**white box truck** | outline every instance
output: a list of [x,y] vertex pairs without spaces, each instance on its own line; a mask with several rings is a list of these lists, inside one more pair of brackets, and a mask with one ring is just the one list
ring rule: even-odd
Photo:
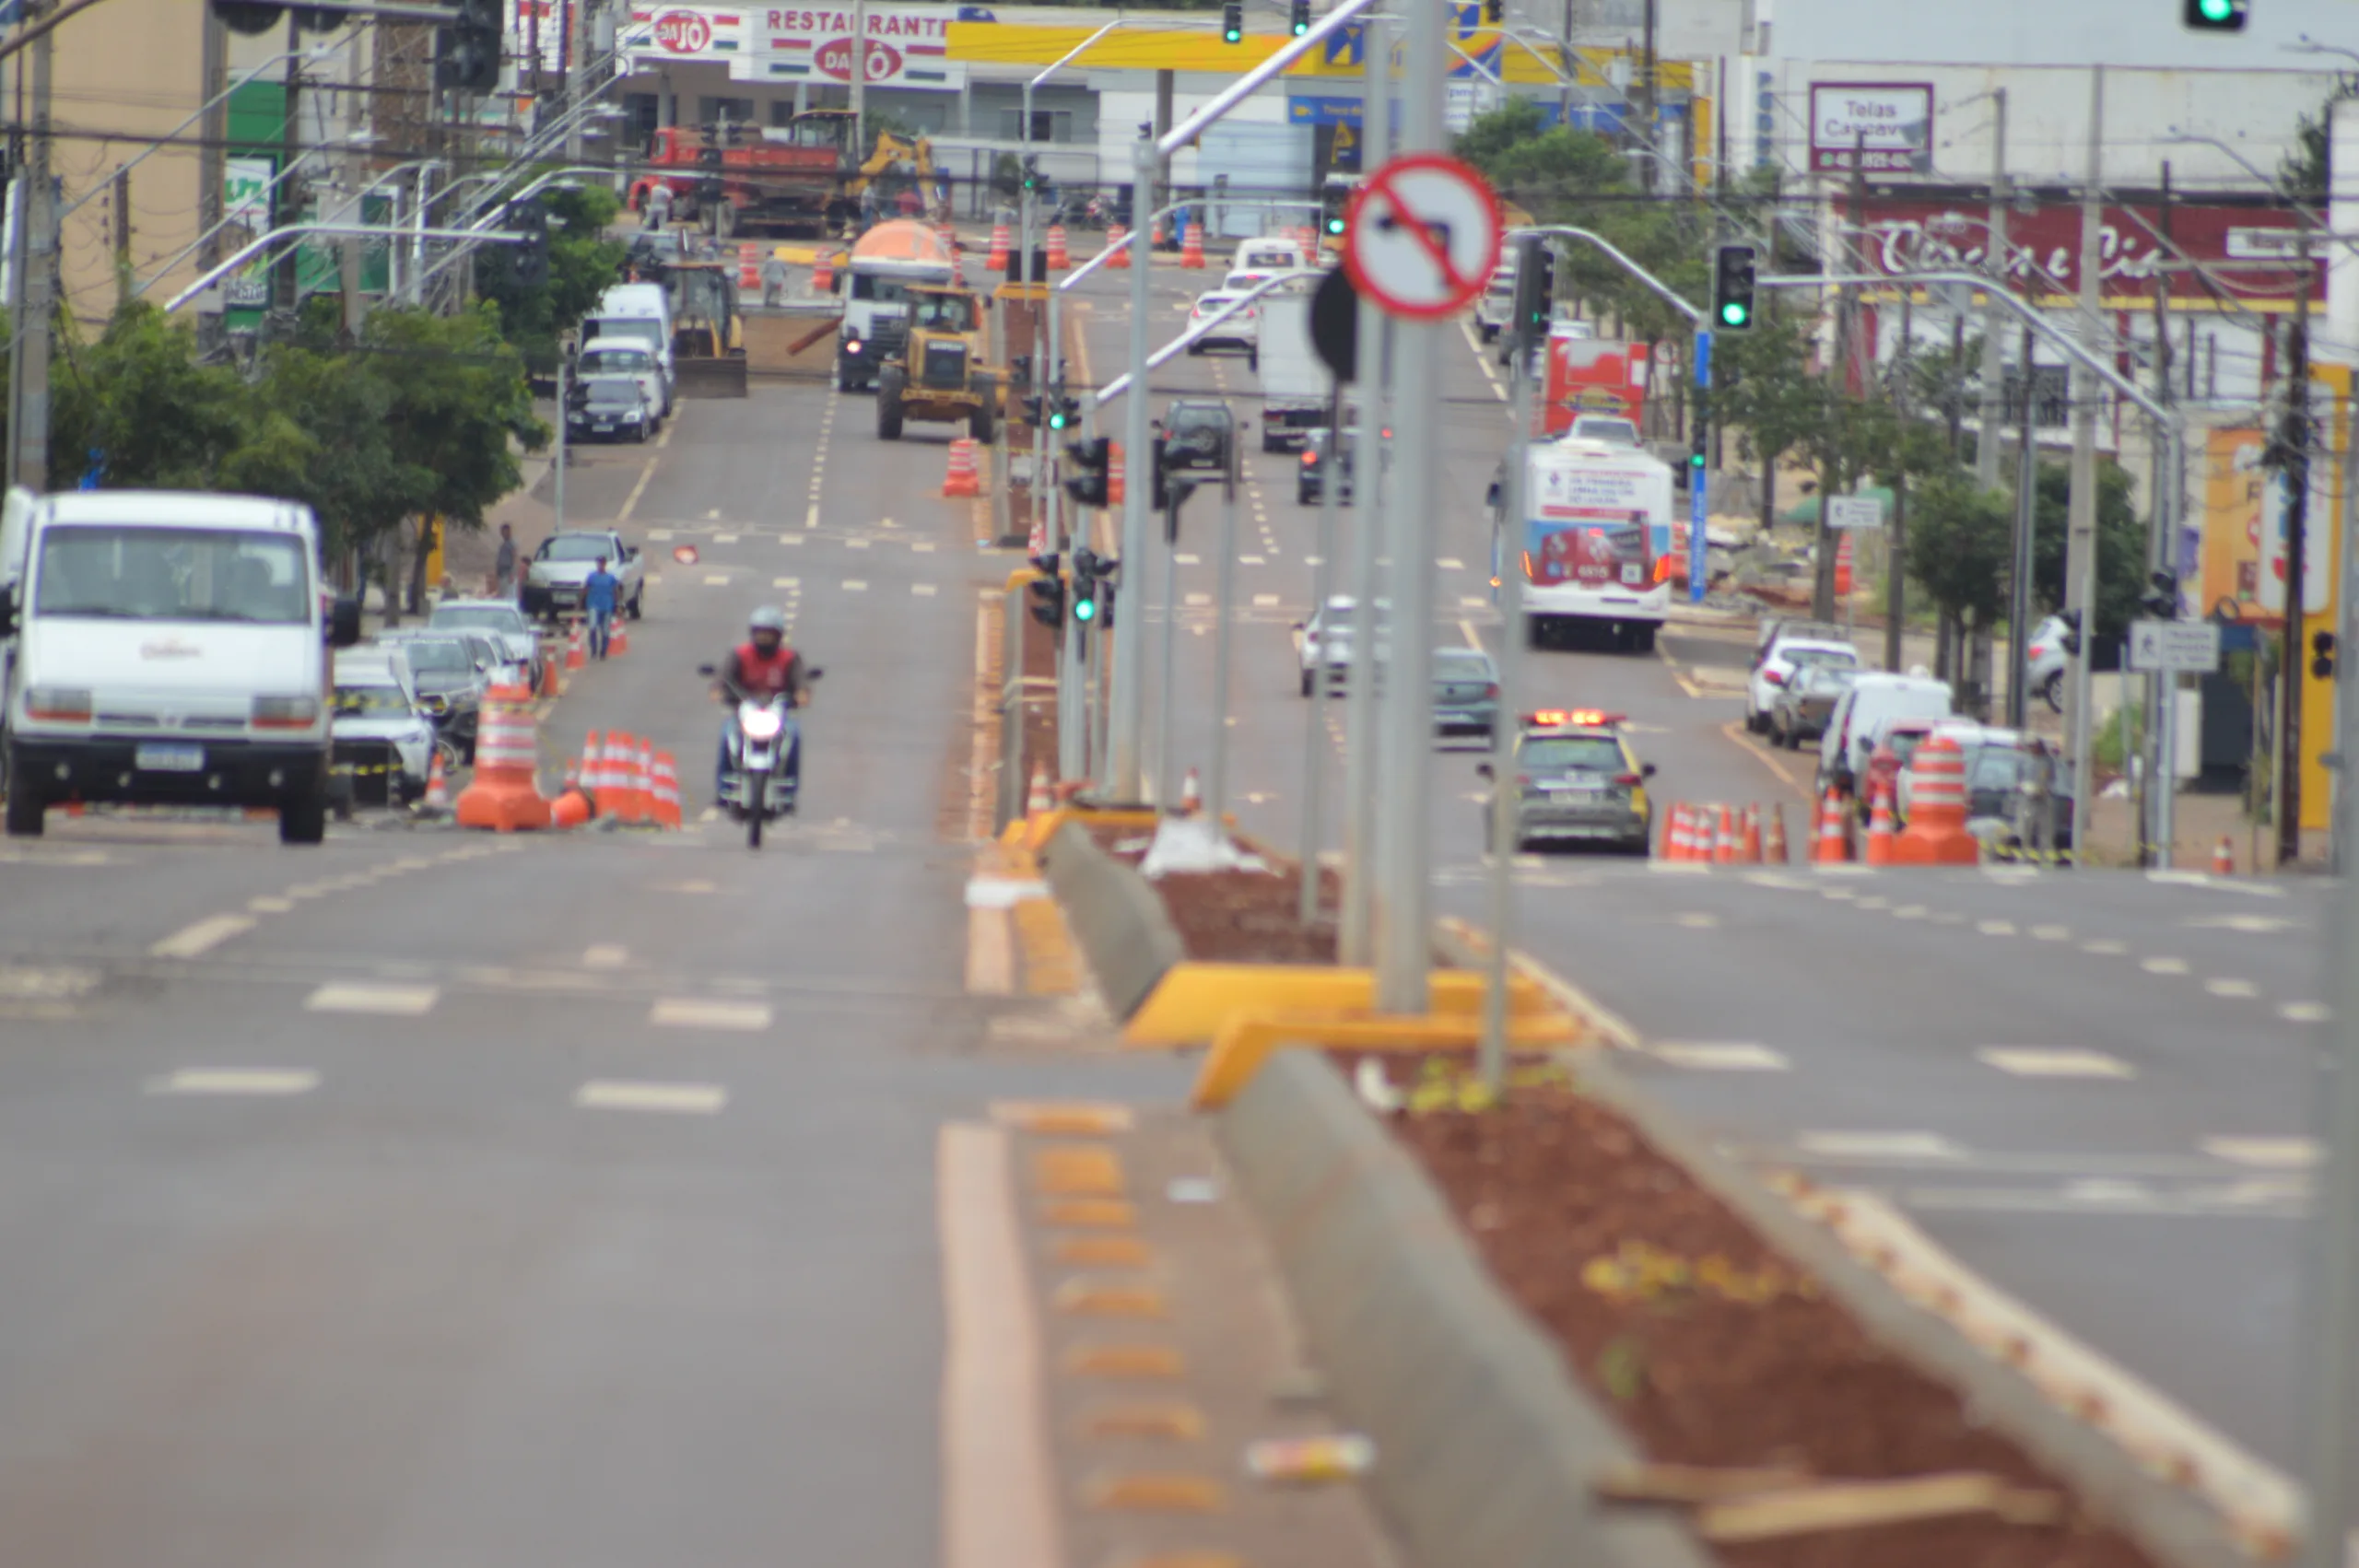
[[1309,430],[1328,424],[1331,375],[1312,345],[1309,328],[1311,292],[1323,274],[1307,271],[1300,281],[1275,288],[1259,301],[1262,312],[1257,369],[1263,395],[1262,447],[1265,453],[1300,450]]

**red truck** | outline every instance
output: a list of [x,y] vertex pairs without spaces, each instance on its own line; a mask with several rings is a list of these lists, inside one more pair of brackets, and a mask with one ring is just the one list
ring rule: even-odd
[[670,191],[673,217],[698,222],[707,233],[723,240],[740,233],[827,233],[851,216],[869,180],[884,177],[926,181],[932,177],[931,146],[921,138],[913,144],[883,133],[865,164],[855,163],[855,118],[848,110],[815,110],[794,116],[786,126],[766,128],[739,121],[706,127],[662,126],[653,131],[642,162],[647,171],[632,187],[631,207],[644,214],[647,196],[659,183]]

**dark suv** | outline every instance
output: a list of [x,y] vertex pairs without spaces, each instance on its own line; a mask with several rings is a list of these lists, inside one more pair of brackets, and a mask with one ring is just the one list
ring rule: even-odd
[[1179,400],[1168,405],[1162,422],[1166,439],[1165,466],[1171,473],[1202,473],[1223,476],[1228,472],[1229,451],[1236,435],[1235,421],[1226,403],[1208,400]]

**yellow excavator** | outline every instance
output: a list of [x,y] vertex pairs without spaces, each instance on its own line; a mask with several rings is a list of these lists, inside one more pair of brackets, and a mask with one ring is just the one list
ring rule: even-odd
[[906,176],[917,181],[921,198],[931,205],[930,187],[935,173],[930,141],[921,133],[913,141],[888,131],[879,131],[872,154],[845,183],[845,193],[856,201],[873,182],[887,175]]

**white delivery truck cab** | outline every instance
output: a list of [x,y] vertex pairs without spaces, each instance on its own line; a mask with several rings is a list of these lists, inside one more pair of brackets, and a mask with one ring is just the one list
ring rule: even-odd
[[1262,447],[1265,452],[1300,450],[1309,430],[1328,425],[1332,377],[1310,340],[1309,320],[1312,292],[1323,274],[1305,271],[1297,279],[1274,288],[1260,299],[1262,317],[1254,368],[1263,392]]
[[1620,649],[1649,652],[1668,612],[1672,480],[1670,466],[1640,450],[1568,437],[1530,446],[1522,520],[1504,515],[1504,485],[1493,483],[1494,581],[1513,566],[1523,571],[1522,598],[1535,644],[1543,645],[1585,627],[1602,632]]
[[325,826],[330,741],[329,648],[358,641],[358,605],[346,599],[329,606],[320,581],[318,528],[310,509],[290,501],[241,496],[120,490],[41,496],[29,509],[24,574],[0,595],[0,635],[14,634],[16,654],[6,693],[6,833],[38,836],[49,805],[76,802],[275,808],[285,843],[318,843]]

